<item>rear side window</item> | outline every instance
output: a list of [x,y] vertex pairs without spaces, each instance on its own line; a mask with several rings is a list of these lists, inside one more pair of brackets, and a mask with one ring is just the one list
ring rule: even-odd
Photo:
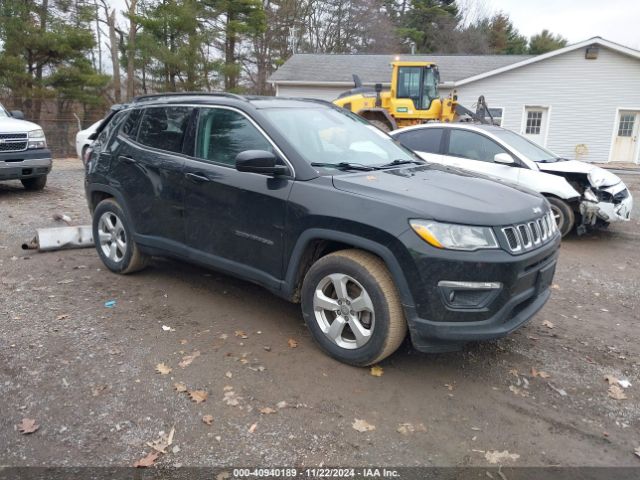
[[235,164],[235,158],[238,153],[248,150],[264,150],[273,152],[273,148],[265,137],[246,117],[239,113],[231,110],[215,108],[202,109],[199,119],[197,138],[196,157],[206,160],[231,166]]
[[121,133],[127,136],[135,139],[139,122],[141,115],[141,110],[132,110],[129,114],[122,127]]
[[448,153],[452,156],[460,157],[475,160],[490,162],[494,162],[494,156],[499,153],[507,153],[502,147],[492,140],[480,134],[470,131],[451,129]]
[[396,135],[395,138],[405,147],[415,151],[431,153],[437,154],[440,153],[440,148],[443,130],[439,128],[423,128]]
[[155,108],[147,108],[144,112],[140,125],[137,140],[141,144],[164,151],[175,153],[182,153],[183,140],[190,120],[191,113],[193,109],[189,107],[157,107]]

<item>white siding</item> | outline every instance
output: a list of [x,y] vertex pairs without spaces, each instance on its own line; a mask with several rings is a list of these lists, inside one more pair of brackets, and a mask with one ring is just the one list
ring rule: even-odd
[[[623,55],[601,46],[597,60],[585,60],[583,48],[520,68],[460,86],[457,91],[460,103],[471,110],[479,95],[484,95],[489,106],[504,108],[502,126],[522,134],[524,105],[549,107],[547,148],[567,158],[598,162],[609,161],[617,108],[640,110],[640,61]],[[587,153],[579,156],[575,149],[579,145],[586,145]],[[443,90],[442,95],[450,93]]]
[[278,85],[277,92],[277,96],[290,97],[311,98],[332,101],[336,99],[340,94],[348,90],[353,87],[330,87],[310,86],[288,85]]

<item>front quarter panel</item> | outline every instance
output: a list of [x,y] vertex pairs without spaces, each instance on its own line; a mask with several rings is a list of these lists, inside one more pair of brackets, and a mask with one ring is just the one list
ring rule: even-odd
[[564,177],[539,171],[522,168],[520,174],[520,185],[543,194],[550,194],[567,201],[579,199],[581,195],[578,191],[574,189]]

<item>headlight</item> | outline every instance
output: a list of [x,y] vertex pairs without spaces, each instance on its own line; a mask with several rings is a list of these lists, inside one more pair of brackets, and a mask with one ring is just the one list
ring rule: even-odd
[[487,227],[452,224],[442,223],[429,220],[411,220],[410,224],[413,230],[424,240],[431,245],[437,248],[472,251],[479,249],[488,249],[499,248],[494,234],[491,228]]
[[608,171],[601,168],[593,168],[588,174],[588,179],[591,185],[596,188],[604,187],[614,185],[621,181],[619,177],[612,173]]
[[28,148],[33,149],[46,148],[46,140],[44,132],[42,129],[35,129],[37,130],[30,131],[28,135],[29,137]]
[[583,194],[584,198],[584,199],[590,202],[594,203],[598,203],[598,198],[593,191],[589,188],[586,188]]

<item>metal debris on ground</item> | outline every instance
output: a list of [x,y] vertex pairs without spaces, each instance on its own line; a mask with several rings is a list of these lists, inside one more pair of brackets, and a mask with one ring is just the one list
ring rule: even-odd
[[36,249],[41,252],[58,250],[62,249],[83,248],[91,247],[94,245],[92,229],[91,226],[86,225],[84,226],[76,226],[36,229],[36,235],[31,241],[22,244],[22,249]]

